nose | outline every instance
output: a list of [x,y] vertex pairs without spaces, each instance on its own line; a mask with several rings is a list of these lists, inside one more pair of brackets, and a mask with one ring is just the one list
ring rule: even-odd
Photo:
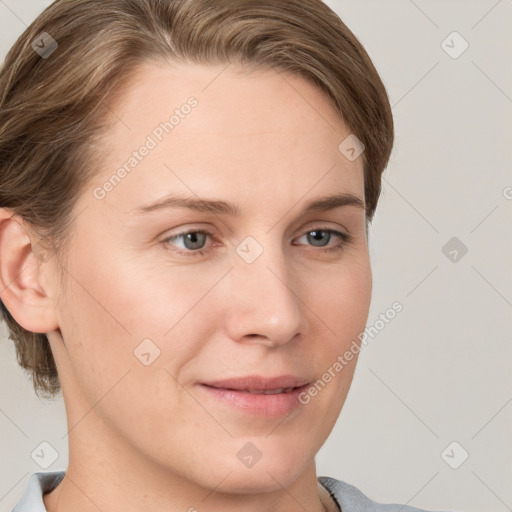
[[303,314],[304,305],[301,299],[300,283],[298,277],[280,249],[265,249],[256,261],[248,263],[236,256],[234,267],[228,276],[230,282],[225,284],[230,287],[226,309],[226,327],[231,338],[239,343],[260,344],[270,347],[275,347],[288,343],[300,333],[304,334],[306,320]]

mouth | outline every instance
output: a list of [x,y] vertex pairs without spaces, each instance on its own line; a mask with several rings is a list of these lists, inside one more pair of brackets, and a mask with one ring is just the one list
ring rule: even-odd
[[294,387],[290,387],[286,388],[281,388],[265,390],[263,389],[246,389],[224,388],[215,388],[218,389],[224,389],[228,390],[241,392],[255,394],[262,394],[269,395],[283,393],[287,393],[297,388]]
[[256,393],[263,392],[279,393],[284,391],[289,390],[303,386],[309,383],[309,379],[291,375],[285,375],[273,377],[265,377],[257,375],[251,375],[202,383],[207,386],[237,391],[256,392]]
[[293,376],[284,376],[269,378],[257,376],[244,377],[200,384],[201,388],[212,398],[223,406],[227,406],[242,413],[264,417],[276,417],[289,414],[301,404],[298,399],[300,394],[308,388],[310,380]]

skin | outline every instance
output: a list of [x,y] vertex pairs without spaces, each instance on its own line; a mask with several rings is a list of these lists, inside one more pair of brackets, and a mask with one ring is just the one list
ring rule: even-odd
[[[105,163],[77,201],[63,287],[57,277],[57,257],[40,262],[29,245],[37,243],[19,218],[2,209],[0,257],[2,299],[17,321],[27,329],[48,334],[60,377],[68,419],[69,463],[66,478],[43,500],[48,511],[219,511],[334,511],[339,509],[317,480],[314,457],[334,427],[349,390],[358,355],[317,395],[287,416],[272,418],[252,416],[216,401],[196,384],[201,381],[257,374],[264,376],[291,374],[317,381],[350,346],[367,323],[372,283],[364,209],[352,205],[303,215],[300,210],[312,198],[346,191],[364,200],[363,159],[347,160],[337,147],[350,132],[321,91],[304,79],[268,70],[249,73],[235,66],[157,65],[148,63],[140,70],[128,91],[113,104],[112,125],[102,140]],[[192,95],[199,103],[103,200],[92,194],[142,145],[153,129]],[[176,209],[158,210],[138,217],[132,210],[172,192],[238,204],[240,217]],[[326,254],[307,234],[316,229],[329,228],[350,234],[353,241]],[[190,252],[183,237],[164,243],[165,238],[200,228],[214,232],[204,243],[205,255],[185,256],[175,251]],[[147,337],[161,350],[158,358],[147,367],[134,356],[134,349]],[[247,264],[235,249],[249,235],[264,249],[255,261]],[[250,469],[240,462],[237,452],[250,441],[261,451],[261,459]],[[326,235],[319,240],[327,249],[339,246],[342,239]]]

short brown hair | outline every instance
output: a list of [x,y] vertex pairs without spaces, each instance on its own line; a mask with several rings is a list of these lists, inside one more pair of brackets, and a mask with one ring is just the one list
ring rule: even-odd
[[[72,210],[84,186],[94,175],[101,152],[91,150],[99,143],[102,130],[107,129],[108,99],[119,96],[138,66],[147,62],[187,62],[200,64],[237,62],[245,66],[269,67],[302,76],[321,89],[354,135],[364,144],[363,163],[367,223],[372,220],[381,190],[381,176],[387,164],[393,146],[394,132],[391,109],[385,87],[363,46],[334,12],[320,0],[138,0],[57,0],[42,12],[17,40],[8,53],[0,74],[0,207],[9,209],[32,225],[40,235],[51,242],[61,261],[72,219]],[[31,375],[36,394],[56,395],[60,388],[57,370],[46,334],[28,332],[18,324],[2,304],[3,315],[15,345],[18,363]],[[33,48],[48,33],[57,43],[57,48],[44,58]]]

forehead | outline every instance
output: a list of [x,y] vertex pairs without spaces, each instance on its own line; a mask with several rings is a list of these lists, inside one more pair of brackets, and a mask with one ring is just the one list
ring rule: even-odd
[[115,174],[123,174],[122,183],[115,183],[107,198],[109,203],[129,199],[136,201],[153,197],[156,189],[167,190],[177,188],[188,193],[212,195],[228,188],[249,198],[252,194],[269,195],[271,183],[275,195],[285,191],[296,199],[313,187],[317,187],[316,193],[339,191],[361,191],[363,182],[361,158],[350,162],[337,148],[350,132],[321,89],[302,78],[270,69],[249,70],[235,65],[210,65],[147,63],[140,67],[124,91],[112,105],[112,123],[102,142],[105,150],[101,168],[94,185],[105,183]]

